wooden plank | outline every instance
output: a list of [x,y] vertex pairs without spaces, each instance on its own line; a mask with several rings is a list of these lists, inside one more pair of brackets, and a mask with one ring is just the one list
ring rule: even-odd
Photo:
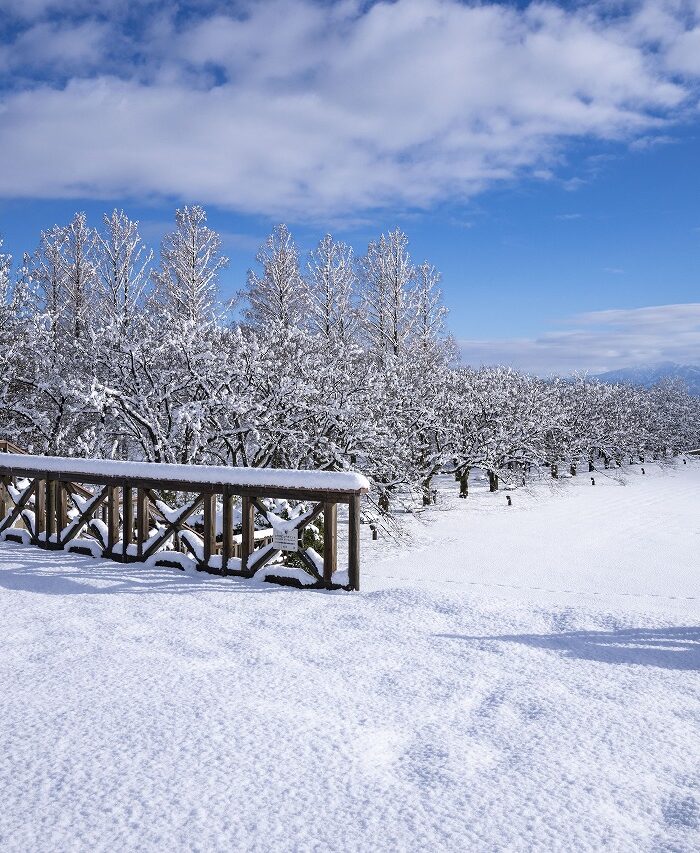
[[227,569],[229,560],[233,555],[233,519],[234,497],[227,486],[223,493],[222,534],[222,569]]
[[110,487],[106,486],[96,494],[92,496],[89,506],[80,513],[68,526],[64,532],[61,544],[64,545],[77,536],[81,528],[89,522],[93,517],[95,512],[98,511],[103,503],[107,498]]
[[11,481],[10,476],[0,476],[0,522],[6,516],[13,504],[8,491],[8,487]]
[[330,583],[333,575],[337,568],[337,505],[329,502],[325,502],[323,512],[324,526],[323,578],[325,583]]
[[319,583],[323,582],[323,579],[319,573],[314,562],[308,555],[305,550],[300,550],[297,554],[298,557],[306,566],[310,575]]
[[46,513],[45,498],[46,496],[45,481],[41,480],[37,480],[37,486],[35,492],[35,513],[34,538],[45,531],[46,523]]
[[187,519],[198,507],[204,496],[199,495],[186,507],[181,510],[177,521],[168,522],[165,529],[157,540],[153,541],[143,553],[143,559],[147,559],[159,550],[171,536],[183,528],[190,529],[185,523]]
[[352,589],[359,591],[360,587],[360,496],[353,496],[350,502],[349,511],[348,565],[349,584]]
[[56,532],[56,540],[58,545],[62,545],[62,533],[68,522],[66,484],[58,482],[56,486]]
[[2,439],[0,442],[0,452],[8,453],[13,454],[26,454],[26,451],[21,448],[8,440]]
[[33,480],[24,492],[0,526],[0,531],[5,530],[13,525],[15,520],[21,517],[22,511],[28,503],[30,499],[35,492],[37,484],[37,480]]
[[253,499],[247,495],[242,497],[242,532],[241,555],[241,570],[247,571],[249,558],[253,551],[254,545],[254,517],[255,509]]
[[57,484],[55,480],[46,478],[45,482],[45,516],[46,522],[45,526],[46,538],[47,542],[56,532],[56,494]]
[[[321,501],[309,512],[299,516],[294,527],[300,531],[324,512],[325,501]],[[263,517],[267,518],[267,509],[259,498],[253,498],[252,501],[255,508]]]
[[215,553],[216,549],[215,520],[215,495],[208,494],[203,497],[203,562],[207,566],[211,557]]
[[137,551],[137,557],[139,560],[143,559],[144,545],[148,538],[149,532],[149,502],[146,490],[142,488],[137,488],[136,511],[136,521],[137,537],[136,541]]
[[300,517],[298,522],[295,526],[297,529],[301,530],[323,513],[325,508],[325,502],[319,502],[308,515],[306,514]]
[[[318,502],[330,501],[337,503],[348,503],[350,496],[364,494],[367,490],[324,490],[293,487],[252,487],[218,483],[195,483],[185,480],[181,481],[147,478],[135,478],[128,481],[132,487],[148,489],[221,494],[224,485],[228,485],[232,493],[252,497],[262,495],[266,497]],[[50,477],[56,481],[74,483],[78,478],[80,483],[99,485],[121,485],[124,481],[123,476],[113,475],[79,474],[74,473],[50,472]],[[38,467],[20,466],[3,466],[0,454],[0,476],[21,477],[33,478],[41,475],[46,476],[48,473]]]
[[257,554],[252,557],[246,567],[247,574],[251,576],[281,552],[277,549],[271,549],[267,551],[263,548],[258,550]]
[[112,556],[114,546],[119,539],[120,518],[119,505],[119,489],[110,485],[107,500],[107,553]]
[[129,558],[127,551],[129,545],[133,544],[134,538],[134,518],[133,495],[133,486],[129,483],[125,483],[122,487],[122,516],[123,520],[122,535],[123,550],[122,555],[122,562],[127,562]]

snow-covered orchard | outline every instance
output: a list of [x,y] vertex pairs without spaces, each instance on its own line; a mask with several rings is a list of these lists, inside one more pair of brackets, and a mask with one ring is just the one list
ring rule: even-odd
[[336,470],[361,469],[374,486],[366,515],[385,516],[395,508],[430,503],[437,474],[451,470],[465,496],[471,471],[490,471],[491,485],[528,482],[547,473],[574,472],[665,456],[700,445],[700,401],[671,383],[647,391],[622,385],[606,385],[585,378],[544,380],[504,368],[458,367],[456,348],[445,329],[438,271],[430,263],[411,260],[406,236],[397,230],[371,242],[363,256],[327,235],[302,259],[286,226],[277,226],[261,250],[236,305],[222,303],[218,289],[224,259],[219,236],[206,225],[206,213],[198,206],[177,210],[174,228],[155,255],[140,237],[138,224],[116,210],[95,229],[82,214],[41,234],[37,249],[17,263],[0,254],[0,435],[33,452],[162,462]]
[[700,845],[700,683],[698,490],[700,459],[685,452],[700,445],[700,401],[672,382],[648,390],[579,378],[546,380],[503,368],[462,368],[446,328],[437,272],[429,262],[415,263],[400,230],[383,235],[361,256],[328,235],[302,259],[287,228],[279,225],[262,248],[236,306],[222,304],[217,287],[225,261],[202,208],[181,208],[156,257],[140,238],[137,224],[116,211],[95,230],[82,215],[42,234],[37,250],[18,265],[0,255],[0,435],[34,453],[145,462],[365,472],[371,483],[362,529],[363,593],[298,592],[264,583],[140,563],[124,564],[0,541],[0,849],[10,851],[191,850],[506,851],[599,850],[686,851]]
[[700,847],[700,517],[700,459],[598,471],[594,487],[587,476],[544,479],[506,493],[490,493],[485,472],[475,472],[469,501],[459,500],[452,477],[437,477],[438,502],[409,517],[400,542],[363,531],[364,592],[300,592],[262,583],[89,558],[0,541],[0,849],[9,853],[64,851],[368,851],[622,851],[691,853]]

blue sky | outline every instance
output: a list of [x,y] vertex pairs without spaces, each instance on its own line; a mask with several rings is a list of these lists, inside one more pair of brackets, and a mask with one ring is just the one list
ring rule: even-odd
[[0,232],[13,255],[35,248],[39,231],[84,209],[96,225],[103,211],[121,206],[141,222],[144,236],[156,246],[180,203],[202,203],[232,262],[221,283],[229,294],[240,287],[257,248],[275,222],[287,221],[304,250],[329,230],[363,252],[368,240],[397,225],[407,232],[416,261],[427,257],[441,270],[452,330],[468,362],[506,362],[536,372],[607,369],[668,359],[700,364],[700,0],[559,4],[469,4],[451,0],[398,0],[388,3],[269,0],[265,2],[180,4],[121,0],[4,0],[0,31]]

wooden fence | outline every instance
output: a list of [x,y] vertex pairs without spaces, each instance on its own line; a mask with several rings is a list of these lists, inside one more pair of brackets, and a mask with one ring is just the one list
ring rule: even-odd
[[[250,578],[284,551],[295,556],[303,571],[270,565],[263,579],[293,586],[360,589],[360,502],[369,485],[360,474],[139,463],[23,455],[11,443],[2,441],[0,451],[0,537],[54,550],[67,549],[123,562],[141,561],[180,567],[191,561],[200,571]],[[348,575],[339,581],[337,573],[337,505],[348,505]],[[300,545],[304,529],[323,516],[323,555]],[[268,499],[291,501],[296,507],[288,519],[276,514]]]

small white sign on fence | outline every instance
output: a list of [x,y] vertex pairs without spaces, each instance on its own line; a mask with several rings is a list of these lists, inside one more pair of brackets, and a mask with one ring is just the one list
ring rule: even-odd
[[284,551],[293,552],[298,552],[298,542],[299,532],[295,529],[288,530],[274,529],[273,536],[273,548]]

